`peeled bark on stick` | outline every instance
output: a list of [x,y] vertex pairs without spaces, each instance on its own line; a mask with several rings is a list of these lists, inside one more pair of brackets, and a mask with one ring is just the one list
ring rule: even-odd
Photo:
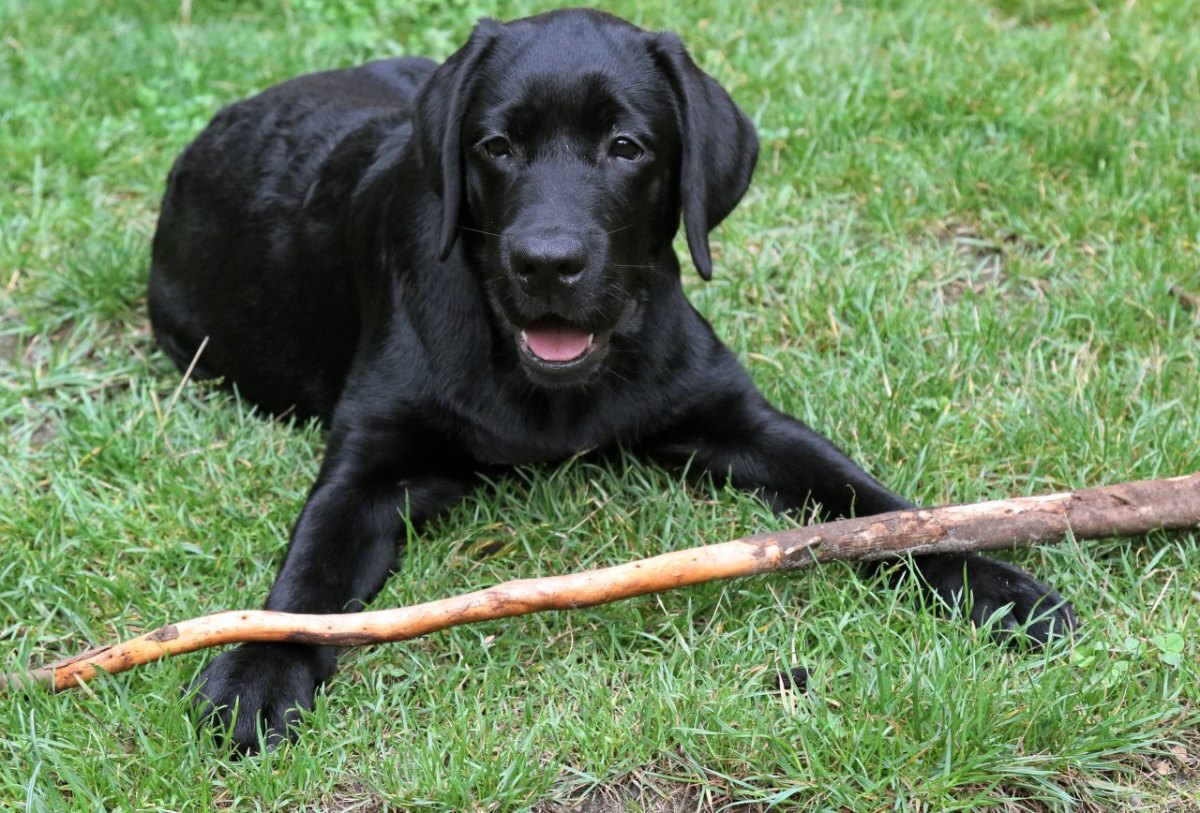
[[674,552],[611,567],[558,576],[510,581],[487,589],[408,607],[351,614],[307,615],[260,611],[226,611],[168,625],[122,643],[101,647],[25,673],[0,676],[0,689],[36,683],[55,691],[75,687],[103,672],[113,674],[166,657],[218,645],[246,642],[283,642],[348,646],[406,640],[454,626],[545,611],[586,607],[700,583],[774,571],[787,571],[831,560],[866,560],[935,553],[992,550],[1063,541],[1139,535],[1158,529],[1179,530],[1200,526],[1200,473],[1170,479],[1136,482],[1056,494],[925,509],[915,509],[762,534]]

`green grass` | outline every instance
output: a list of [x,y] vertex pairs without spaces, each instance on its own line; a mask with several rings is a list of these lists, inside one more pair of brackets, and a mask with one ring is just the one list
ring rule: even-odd
[[[833,437],[884,479],[922,502],[964,501],[1200,471],[1200,4],[1192,0],[1011,0],[703,1],[621,0],[610,9],[648,27],[675,29],[758,123],[764,147],[754,187],[716,237],[717,279],[689,289],[773,401]],[[199,654],[141,668],[68,694],[0,696],[0,805],[40,810],[377,809],[570,809],[569,798],[620,799],[605,810],[697,808],[778,803],[809,810],[1200,808],[1199,536],[1158,534],[1140,540],[1060,545],[1013,556],[1073,597],[1084,623],[1075,642],[1040,655],[1011,654],[965,624],[948,624],[913,609],[912,597],[863,582],[847,567],[706,586],[600,608],[490,623],[350,654],[294,747],[236,762],[189,722],[179,691],[205,662]],[[410,52],[445,57],[481,14],[508,18],[548,8],[528,0],[195,2],[189,8],[162,0],[0,0],[0,668],[21,668],[203,612],[260,604],[320,456],[320,433],[259,420],[227,393],[181,381],[148,336],[143,284],[158,199],[170,161],[220,105],[298,72]],[[498,582],[601,565],[783,524],[751,498],[625,459],[522,471],[475,496],[415,540],[375,607],[409,604]],[[767,692],[766,675],[796,663],[814,670],[807,696]]]

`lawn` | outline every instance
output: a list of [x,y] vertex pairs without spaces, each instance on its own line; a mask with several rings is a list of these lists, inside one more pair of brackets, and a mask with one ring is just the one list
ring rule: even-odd
[[[887,483],[923,503],[961,502],[1200,471],[1200,3],[1193,0],[810,0],[624,0],[605,7],[648,28],[675,30],[757,123],[763,147],[755,184],[714,238],[717,275],[706,285],[687,269],[689,291],[774,402],[833,438]],[[76,693],[0,695],[0,806],[45,810],[353,809],[666,811],[770,806],[844,810],[1200,810],[1200,534],[1154,534],[1143,539],[1061,544],[1011,556],[1073,598],[1083,623],[1075,639],[1038,654],[1010,652],[971,627],[917,610],[912,595],[864,580],[848,567],[714,584],[587,610],[488,623],[349,654],[293,746],[237,761],[190,721],[181,692],[207,658],[190,654],[99,681]],[[197,614],[261,603],[320,458],[321,431],[262,420],[227,391],[182,380],[149,336],[143,289],[157,206],[171,160],[221,105],[292,75],[388,55],[449,55],[479,16],[517,17],[551,7],[531,0],[0,0],[0,669],[15,670]],[[477,494],[408,543],[403,568],[372,606],[399,606],[518,578],[568,572],[788,524],[750,497],[627,458],[521,470]],[[771,691],[768,675],[797,664],[814,673],[807,694]]]

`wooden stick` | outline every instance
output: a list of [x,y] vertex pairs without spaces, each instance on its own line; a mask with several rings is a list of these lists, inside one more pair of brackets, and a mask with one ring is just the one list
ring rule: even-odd
[[767,533],[674,552],[611,567],[552,577],[511,581],[487,589],[409,607],[350,614],[306,615],[261,611],[227,611],[168,625],[123,643],[101,647],[25,673],[0,676],[0,690],[35,683],[56,691],[81,685],[101,672],[112,674],[165,657],[219,645],[244,642],[285,642],[347,646],[405,640],[458,625],[543,611],[586,607],[700,583],[774,571],[787,571],[830,560],[864,560],[933,553],[989,550],[1058,542],[1066,538],[1085,539],[1139,535],[1158,529],[1179,530],[1200,526],[1200,472],[1172,479],[1134,482],[1072,492],[927,509],[915,509]]

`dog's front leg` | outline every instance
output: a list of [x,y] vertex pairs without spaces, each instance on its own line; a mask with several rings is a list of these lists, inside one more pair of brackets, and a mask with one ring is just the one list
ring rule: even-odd
[[[292,534],[286,556],[266,604],[268,610],[303,613],[355,612],[376,595],[394,566],[397,542],[403,538],[407,521],[418,526],[460,498],[469,486],[469,468],[459,462],[437,432],[415,421],[383,426],[334,427],[319,476]],[[316,688],[332,674],[336,657],[334,648],[294,644],[244,644],[214,659],[198,677],[196,701],[203,717],[222,725],[239,752],[256,752],[262,736],[269,746],[280,742],[299,719],[301,709],[311,709]]]
[[[654,438],[647,449],[652,456],[669,462],[690,463],[694,471],[709,473],[720,482],[728,478],[740,489],[757,492],[779,512],[799,510],[807,505],[819,506],[825,514],[836,516],[863,516],[913,507],[912,503],[883,486],[829,441],[799,421],[771,407],[747,380],[743,385],[721,393],[707,392],[666,432]],[[743,384],[744,375],[732,376],[727,372],[710,378],[733,379],[733,384]]]
[[[737,487],[759,493],[779,511],[793,511],[815,502],[827,515],[863,516],[912,507],[911,503],[878,483],[835,446],[797,420],[772,408],[748,382],[719,396],[711,394],[682,417],[668,433],[657,439],[650,452],[681,462],[690,460],[693,466],[722,481],[728,477]],[[999,613],[999,634],[1007,639],[1017,627],[1025,633],[1018,639],[1041,645],[1053,635],[1069,632],[1077,623],[1072,608],[1059,594],[1011,564],[972,554],[942,554],[917,557],[912,562],[920,583],[947,605],[961,607],[978,626]],[[738,380],[727,374],[721,378]]]

